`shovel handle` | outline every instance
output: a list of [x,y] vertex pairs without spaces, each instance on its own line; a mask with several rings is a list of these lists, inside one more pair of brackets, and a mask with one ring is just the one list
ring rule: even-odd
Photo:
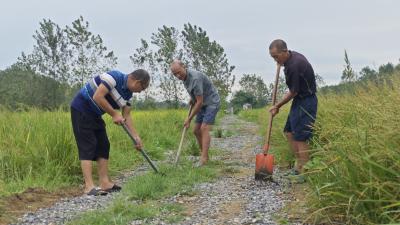
[[[183,143],[184,137],[186,133],[187,129],[188,128],[184,127],[182,133],[180,142],[179,146],[175,160],[175,165],[177,165],[180,156]],[[188,116],[189,117],[192,111],[193,105],[194,104],[191,104],[189,109]]]
[[[269,121],[265,144],[263,148],[264,154],[267,154],[270,146],[270,140],[272,128],[273,121],[273,117],[271,113],[270,116]],[[277,64],[277,67],[275,80],[273,92],[272,99],[272,105],[274,106],[276,103],[277,88],[278,88],[279,77],[281,66],[280,64]]]
[[[139,149],[139,150],[143,156],[153,169],[156,173],[159,173],[159,171],[158,169],[147,154],[143,148],[141,149]],[[130,132],[125,122],[123,122],[122,125],[123,128],[135,145],[137,144],[136,140],[135,139]]]

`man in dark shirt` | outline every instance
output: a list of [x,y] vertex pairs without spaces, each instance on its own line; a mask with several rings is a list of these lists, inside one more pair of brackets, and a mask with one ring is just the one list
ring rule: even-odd
[[285,41],[277,39],[273,41],[269,47],[269,52],[272,58],[279,64],[284,66],[284,70],[286,81],[289,91],[284,95],[283,99],[269,109],[273,117],[280,111],[278,109],[293,99],[290,111],[284,130],[291,147],[295,155],[297,163],[294,172],[296,174],[302,172],[303,167],[309,159],[309,146],[307,142],[312,136],[312,128],[315,121],[317,110],[316,84],[314,71],[311,65],[303,55],[297,52],[288,50]]

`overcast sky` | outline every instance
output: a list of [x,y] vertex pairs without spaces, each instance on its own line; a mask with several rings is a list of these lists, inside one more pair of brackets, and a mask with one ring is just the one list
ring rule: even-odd
[[211,39],[216,41],[224,47],[230,63],[236,66],[234,74],[253,73],[261,75],[267,83],[272,82],[275,70],[273,61],[267,53],[267,47],[272,40],[278,38],[286,40],[289,48],[305,55],[313,66],[315,71],[322,76],[328,84],[338,83],[343,69],[345,48],[356,71],[367,65],[375,68],[384,63],[390,62],[398,64],[400,56],[400,0],[358,0],[354,1],[344,0],[328,1],[314,0],[282,1],[228,0],[224,1],[212,0],[191,1],[187,0],[144,0],[140,1],[80,0],[28,0],[24,1],[18,0],[9,1],[1,0],[0,69],[4,69],[16,61],[22,51],[29,53],[34,43],[32,36],[43,18],[50,19],[62,27],[69,25],[81,15],[90,23],[90,30],[96,34],[100,34],[108,48],[114,51],[118,59],[118,69],[124,72],[129,72],[133,69],[129,59],[135,48],[139,47],[141,38],[147,39],[162,25],[173,26],[181,30],[184,23],[190,22],[201,27],[207,31]]

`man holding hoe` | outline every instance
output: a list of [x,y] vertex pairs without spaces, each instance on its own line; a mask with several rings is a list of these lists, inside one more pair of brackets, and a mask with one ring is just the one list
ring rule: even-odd
[[194,132],[201,151],[199,166],[205,165],[209,159],[208,152],[210,144],[211,138],[209,133],[215,121],[215,118],[220,107],[220,98],[216,88],[214,86],[208,77],[204,73],[189,69],[179,60],[174,60],[170,67],[171,71],[175,77],[182,81],[191,98],[190,105],[192,105],[192,111],[184,123],[185,128],[189,128],[191,121],[196,114],[196,124],[194,128]]
[[[85,183],[84,193],[88,195],[105,195],[110,192],[120,191],[121,187],[111,182],[108,175],[108,163],[110,146],[105,127],[105,123],[101,116],[106,113],[111,116],[114,123],[119,125],[125,123],[136,141],[136,148],[141,149],[142,143],[140,138],[133,125],[132,119],[130,115],[130,100],[132,97],[132,93],[138,93],[146,89],[149,85],[150,77],[147,71],[139,69],[129,74],[124,74],[118,71],[110,71],[94,77],[87,82],[74,98],[71,104],[71,117],[74,134],[78,148],[82,171]],[[95,187],[92,177],[92,161],[97,161],[99,180],[99,188]],[[121,109],[122,114],[115,110]]]

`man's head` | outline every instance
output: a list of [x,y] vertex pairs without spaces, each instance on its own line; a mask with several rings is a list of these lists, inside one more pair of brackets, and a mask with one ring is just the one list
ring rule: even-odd
[[286,44],[283,40],[279,39],[275,39],[277,40],[272,41],[269,47],[269,52],[271,56],[278,64],[282,65],[286,62],[290,55]]
[[182,61],[178,60],[174,60],[171,64],[170,68],[173,75],[179,79],[180,80],[186,80],[186,75],[187,77],[186,71],[186,67]]
[[138,93],[146,89],[149,85],[150,81],[150,77],[149,73],[146,70],[140,69],[134,71],[128,75],[128,79],[127,86],[130,91]]

